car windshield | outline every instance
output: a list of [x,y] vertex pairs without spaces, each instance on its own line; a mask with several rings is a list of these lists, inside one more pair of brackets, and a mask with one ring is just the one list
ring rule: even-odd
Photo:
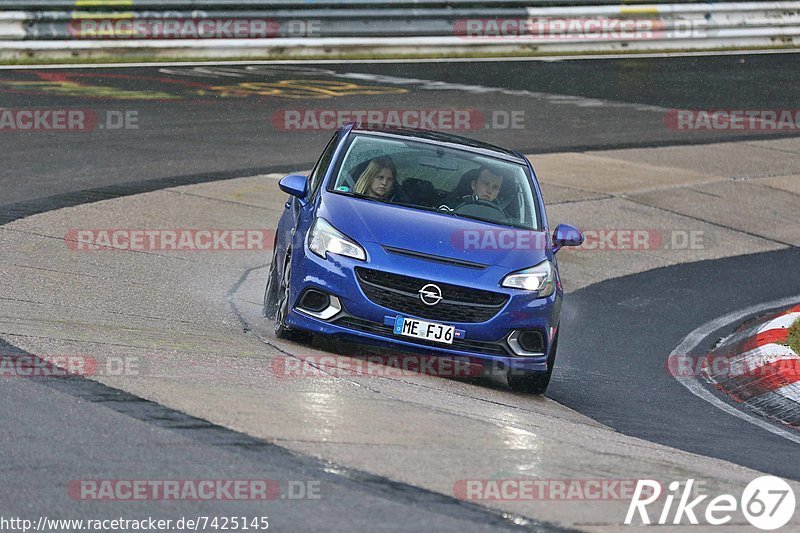
[[540,230],[540,225],[530,178],[526,166],[473,152],[429,143],[364,133],[351,135],[345,154],[337,174],[328,187],[328,191],[449,215],[532,230]]

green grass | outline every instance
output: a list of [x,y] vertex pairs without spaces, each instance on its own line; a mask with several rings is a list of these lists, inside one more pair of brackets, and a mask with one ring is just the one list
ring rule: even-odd
[[346,53],[337,53],[302,55],[287,53],[266,54],[259,56],[227,57],[171,57],[131,54],[122,56],[116,55],[94,55],[87,57],[78,55],[70,57],[52,58],[38,56],[14,59],[0,59],[0,65],[24,65],[118,63],[201,62],[284,60],[302,60],[309,61],[325,59],[348,60],[371,59],[426,59],[431,58],[442,59],[465,58],[509,58],[553,56],[560,56],[564,57],[590,55],[625,54],[632,56],[647,54],[669,52],[697,52],[771,50],[780,50],[798,47],[788,43],[784,45],[762,47],[740,48],[678,49],[668,51],[650,50],[641,50],[582,52],[557,52],[530,50],[522,50],[511,52],[422,53],[414,54]]
[[800,354],[800,318],[794,322],[789,331],[788,344],[789,346],[795,353]]

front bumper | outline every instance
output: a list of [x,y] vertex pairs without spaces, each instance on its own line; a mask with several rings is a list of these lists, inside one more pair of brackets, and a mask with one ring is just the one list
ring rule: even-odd
[[[509,272],[501,267],[492,266],[480,271],[459,266],[432,264],[427,260],[389,255],[379,245],[367,243],[368,262],[364,262],[331,254],[324,260],[303,247],[304,254],[294,254],[292,289],[290,297],[290,311],[286,318],[287,326],[355,342],[419,353],[466,357],[500,370],[510,369],[526,372],[544,372],[548,370],[547,357],[555,336],[562,296],[559,289],[549,298],[536,299],[524,291],[501,288],[498,281]],[[380,306],[367,298],[360,286],[355,271],[356,266],[420,278],[436,282],[479,288],[509,294],[509,299],[499,312],[487,322],[469,323],[421,318],[425,320],[453,325],[460,333],[451,345],[394,335],[390,323],[396,315],[415,317],[415,315]],[[338,297],[342,310],[327,320],[322,320],[296,309],[299,296],[310,287]],[[530,356],[515,355],[508,342],[508,336],[516,330],[539,330],[544,340],[542,355]]]

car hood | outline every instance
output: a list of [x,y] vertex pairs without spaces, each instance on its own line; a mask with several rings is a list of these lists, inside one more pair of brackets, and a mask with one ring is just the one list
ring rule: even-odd
[[500,265],[514,271],[536,265],[548,257],[547,237],[544,232],[517,229],[438,213],[419,210],[332,193],[323,194],[317,214],[330,222],[333,226],[360,243],[377,243],[384,247],[390,247],[452,259],[490,265]]

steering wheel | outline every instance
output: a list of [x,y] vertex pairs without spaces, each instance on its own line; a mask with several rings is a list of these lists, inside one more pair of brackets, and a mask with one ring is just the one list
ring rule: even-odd
[[497,221],[497,214],[501,215],[503,221],[511,219],[509,214],[500,206],[493,202],[480,199],[476,196],[467,195],[462,198],[462,202],[452,210],[457,214],[465,214],[482,218],[489,218]]

